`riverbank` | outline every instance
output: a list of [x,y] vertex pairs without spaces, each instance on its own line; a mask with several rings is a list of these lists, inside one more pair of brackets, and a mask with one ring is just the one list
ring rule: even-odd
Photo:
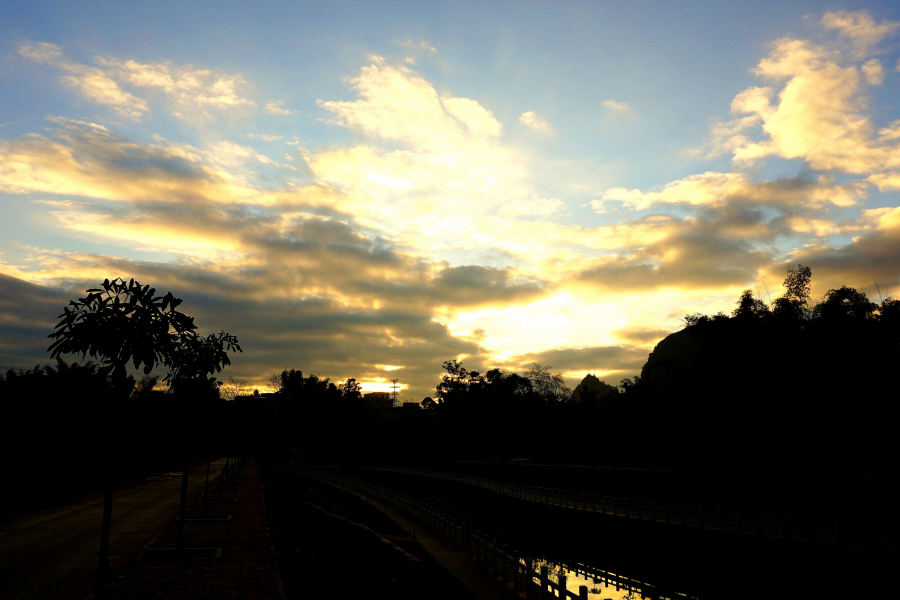
[[525,555],[538,556],[570,564],[578,562],[624,575],[666,589],[699,597],[759,598],[833,597],[861,581],[871,590],[888,591],[896,554],[868,550],[678,526],[561,508],[517,499],[477,487],[440,480],[385,472],[357,472],[351,476],[361,476],[422,501],[504,541]]

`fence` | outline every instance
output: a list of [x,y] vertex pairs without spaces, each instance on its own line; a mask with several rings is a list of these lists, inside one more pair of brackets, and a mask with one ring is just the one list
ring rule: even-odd
[[[587,600],[589,591],[587,586],[579,586],[577,594],[567,589],[568,577],[562,573],[553,575],[548,565],[530,557],[521,557],[518,551],[509,551],[507,546],[485,532],[470,526],[446,513],[388,488],[357,479],[320,470],[306,468],[300,470],[305,476],[338,486],[354,490],[392,505],[465,549],[482,564],[491,569],[518,592],[524,592],[527,598],[538,600],[561,599]],[[656,588],[649,584],[579,563],[570,566],[562,563],[569,570],[593,580],[595,584],[614,585],[617,592],[622,589],[637,593]],[[673,594],[671,598],[688,598],[682,594]]]
[[516,485],[482,477],[407,467],[373,466],[368,469],[441,479],[474,486],[528,501],[565,508],[628,518],[653,521],[679,526],[707,529],[750,535],[760,535],[800,541],[868,548],[885,551],[897,551],[897,526],[893,527],[892,535],[870,531],[864,522],[861,527],[850,526],[835,519],[832,523],[824,524],[811,519],[760,513],[748,515],[741,512],[688,506],[681,504],[672,505],[612,496],[598,495],[532,486]]

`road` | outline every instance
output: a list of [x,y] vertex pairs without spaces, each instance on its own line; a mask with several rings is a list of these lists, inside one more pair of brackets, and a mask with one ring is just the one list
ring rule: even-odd
[[[93,590],[93,580],[98,564],[101,521],[103,506],[102,493],[67,504],[15,516],[0,523],[0,593],[4,599],[31,599],[84,600]],[[114,493],[110,545],[110,567],[113,574],[178,516],[180,475],[168,479],[144,481],[130,484]],[[193,466],[189,473],[189,496],[202,494],[207,467],[204,463]],[[226,459],[213,462],[211,473],[219,473]]]

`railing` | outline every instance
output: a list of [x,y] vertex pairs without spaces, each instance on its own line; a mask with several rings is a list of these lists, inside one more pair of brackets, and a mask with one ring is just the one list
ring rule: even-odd
[[[462,547],[481,563],[499,575],[518,592],[524,592],[527,598],[538,600],[561,599],[587,600],[589,591],[587,586],[581,585],[577,594],[567,589],[568,581],[567,575],[560,573],[552,576],[549,566],[529,557],[522,558],[518,551],[509,552],[508,547],[484,532],[428,505],[388,488],[365,481],[317,469],[304,468],[300,470],[305,476],[345,488],[351,489],[390,504]],[[623,589],[639,593],[654,586],[620,575],[578,563],[570,566],[563,564],[568,570],[592,579],[596,585],[600,583],[615,586],[616,591]],[[670,598],[688,598],[682,594],[672,594]]]
[[707,529],[751,535],[759,535],[800,541],[868,548],[887,551],[897,551],[897,526],[891,536],[870,532],[865,522],[859,528],[842,523],[837,519],[825,525],[812,519],[760,513],[751,516],[738,511],[692,507],[681,504],[665,504],[612,496],[598,495],[534,486],[527,486],[507,483],[483,477],[406,467],[372,466],[367,469],[434,478],[475,486],[523,500],[565,508],[628,518],[653,521],[679,526]]

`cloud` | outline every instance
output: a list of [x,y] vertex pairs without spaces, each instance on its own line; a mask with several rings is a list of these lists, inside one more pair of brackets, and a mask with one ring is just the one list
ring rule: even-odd
[[636,326],[628,326],[611,331],[610,333],[622,341],[642,345],[655,344],[673,332],[671,330],[652,327]]
[[501,236],[496,229],[496,214],[545,214],[557,205],[552,201],[536,201],[525,159],[519,150],[504,143],[500,135],[502,127],[491,111],[473,99],[438,93],[432,83],[410,68],[374,61],[348,81],[357,96],[351,101],[319,101],[319,105],[331,114],[330,123],[348,129],[365,141],[357,146],[308,152],[304,156],[314,178],[343,192],[341,209],[354,214],[361,224],[387,232],[402,245],[428,255],[460,261],[476,248],[485,255],[520,255],[510,248],[522,246],[523,232],[510,230],[508,222],[500,230],[510,232]]
[[404,142],[413,145],[415,149],[436,152],[450,149],[471,141],[484,141],[499,135],[501,126],[492,113],[473,100],[465,98],[440,97],[432,84],[404,66],[391,66],[375,63],[362,68],[359,75],[349,81],[360,98],[347,102],[319,100],[317,104],[334,115],[333,123],[382,139]]
[[[868,104],[863,82],[878,86],[883,80],[883,67],[874,58],[859,67],[841,64],[839,54],[803,40],[785,38],[775,42],[769,55],[761,61],[753,72],[780,87],[751,87],[738,94],[732,103],[731,111],[740,117],[714,134],[710,147],[730,150],[737,165],[751,164],[771,155],[789,159],[803,159],[812,168],[818,170],[836,170],[859,175],[897,167],[900,163],[900,147],[895,141],[876,136],[873,124],[865,112]],[[743,131],[759,126],[765,139],[755,141]]]
[[[287,365],[334,378],[385,379],[385,364],[404,382],[426,391],[437,382],[442,360],[463,356],[468,364],[524,369],[537,361],[569,374],[591,369],[628,375],[638,372],[654,339],[670,330],[671,315],[731,308],[739,291],[780,270],[786,258],[812,264],[820,282],[837,281],[853,269],[893,286],[900,218],[894,208],[866,209],[867,195],[900,189],[900,165],[890,162],[900,138],[900,121],[876,129],[868,116],[869,89],[884,79],[884,66],[867,56],[850,63],[828,48],[800,40],[778,40],[754,71],[760,81],[733,97],[731,120],[715,122],[699,158],[732,154],[734,169],[705,170],[645,189],[608,185],[590,205],[603,215],[590,220],[566,207],[564,193],[535,190],[535,159],[504,140],[502,125],[487,102],[453,95],[404,63],[373,55],[348,81],[348,97],[318,100],[321,120],[346,131],[353,144],[297,148],[283,166],[246,144],[248,139],[273,141],[280,136],[240,133],[190,145],[155,137],[145,144],[88,121],[52,119],[52,132],[0,142],[0,190],[29,205],[40,204],[48,220],[75,240],[89,236],[100,250],[95,253],[23,248],[19,268],[0,262],[10,290],[27,279],[55,300],[118,274],[132,276],[183,296],[203,327],[237,333],[248,352],[236,359],[232,374],[250,379]],[[247,82],[235,75],[161,63],[99,59],[92,65],[124,92],[160,98],[175,112],[249,110]],[[793,157],[802,160],[801,176],[763,181],[764,160]],[[34,44],[20,51],[29,60],[57,65],[66,60],[58,46]],[[608,100],[603,107],[611,115],[634,115],[626,104]],[[148,250],[167,259],[141,261],[114,256]],[[262,109],[271,115],[293,114],[277,101]],[[209,91],[221,79],[220,93]]]
[[[900,259],[900,211],[892,207],[873,215],[877,224],[874,229],[859,236],[843,246],[835,247],[820,243],[810,244],[791,253],[788,258],[792,261],[811,266],[813,271],[814,299],[820,298],[826,290],[848,285],[874,296],[876,281],[886,296],[900,294],[900,275],[895,267]],[[778,268],[772,267],[773,276],[778,274]]]
[[[184,299],[181,310],[195,317],[202,333],[225,330],[239,337],[245,353],[233,356],[229,375],[260,381],[267,373],[289,366],[301,368],[306,372],[339,379],[354,376],[363,380],[384,375],[373,363],[373,356],[394,365],[407,365],[391,373],[405,383],[426,389],[434,386],[441,363],[448,358],[464,354],[479,356],[478,344],[451,336],[445,326],[435,323],[427,312],[411,310],[350,310],[329,297],[271,294],[261,299],[257,286],[262,282],[255,276],[242,285],[240,270],[199,269],[193,265],[146,263],[88,255],[68,257],[54,265],[54,270],[68,269],[67,279],[46,278],[41,285],[29,284],[13,277],[0,276],[0,302],[14,314],[26,314],[31,321],[24,325],[0,323],[0,348],[6,340],[17,353],[35,357],[46,356],[46,335],[52,330],[53,320],[68,300],[80,296],[104,278],[116,275],[130,276]],[[14,366],[32,366],[37,360],[20,359]],[[25,306],[26,300],[44,297],[41,303]],[[31,293],[25,298],[20,290],[24,287]],[[13,358],[0,354],[4,362]]]
[[519,122],[528,127],[537,131],[548,133],[554,132],[552,126],[547,122],[539,119],[534,111],[528,111],[522,113],[519,117]]
[[877,23],[865,10],[855,11],[848,11],[841,10],[825,12],[821,20],[821,25],[827,29],[835,29],[843,36],[847,38],[853,43],[857,56],[862,57],[868,52],[870,47],[876,45],[885,37],[896,31],[900,26],[900,21],[884,21]]
[[283,136],[274,134],[255,134],[249,133],[245,136],[252,139],[260,139],[264,141],[271,142],[281,140]]
[[883,66],[878,59],[873,58],[862,65],[861,68],[866,82],[872,85],[880,85],[883,83],[885,75]]
[[[686,220],[670,235],[632,251],[582,261],[574,278],[580,283],[619,293],[632,293],[638,290],[657,289],[718,289],[745,285],[756,280],[757,272],[771,263],[774,258],[771,250],[754,247],[755,238],[773,234],[767,226],[759,227],[762,214],[742,213],[735,218],[715,220],[704,218]],[[748,238],[729,235],[729,229],[748,230],[754,234]]]
[[190,65],[175,66],[167,62],[156,62],[142,63],[132,60],[122,60],[111,58],[98,58],[97,62],[120,81],[125,82],[137,88],[156,90],[163,93],[175,115],[186,118],[195,111],[218,110],[231,110],[243,107],[252,107],[256,104],[251,99],[241,96],[240,89],[249,85],[241,75],[206,69],[198,69]]
[[93,102],[109,107],[122,116],[136,120],[151,109],[146,101],[123,89],[122,85],[130,86],[133,90],[156,91],[162,93],[172,113],[182,118],[194,118],[198,116],[209,116],[208,110],[232,110],[244,107],[250,108],[255,105],[253,101],[241,95],[240,90],[248,85],[241,75],[206,69],[198,69],[190,65],[175,66],[167,62],[154,62],[142,63],[132,60],[123,60],[112,57],[95,57],[95,66],[84,65],[66,58],[58,46],[44,42],[38,43],[25,42],[17,49],[22,57],[55,67],[63,71],[62,81]]
[[607,113],[606,118],[609,120],[632,120],[637,118],[632,108],[626,103],[610,99],[601,102],[602,106],[607,109]]
[[21,57],[30,59],[43,64],[53,64],[65,60],[60,47],[54,44],[46,42],[41,42],[35,43],[29,42],[25,42],[18,47],[18,52]]
[[639,371],[647,358],[647,350],[625,346],[593,346],[589,347],[571,347],[557,348],[540,352],[518,354],[509,358],[504,362],[504,366],[518,372],[523,372],[531,368],[534,363],[551,366],[551,371],[583,371],[596,370],[617,373],[629,373]]
[[100,69],[79,64],[65,58],[58,46],[45,42],[37,43],[25,42],[18,47],[19,56],[41,63],[54,66],[63,71],[62,82],[93,102],[109,107],[122,117],[138,120],[149,109],[147,103],[122,89],[116,81]]
[[397,43],[411,51],[425,53],[433,55],[437,53],[437,49],[428,42],[424,40],[415,41],[406,36],[403,40],[398,40]]
[[283,108],[285,102],[281,101],[276,101],[274,102],[270,102],[265,105],[264,110],[267,114],[275,116],[288,116],[297,112],[294,110],[290,110]]
[[727,121],[719,121],[713,124],[710,137],[700,148],[688,149],[687,154],[698,158],[709,159],[717,158],[723,155],[731,154],[737,149],[749,144],[751,140],[744,132],[759,125],[762,120],[756,114],[744,117]]
[[249,147],[240,145],[226,140],[209,144],[209,149],[206,154],[210,163],[233,168],[241,166],[251,159],[266,164],[273,164],[272,160]]
[[[62,310],[68,303],[67,289],[63,288],[50,288],[25,281],[14,276],[0,272],[0,370],[4,373],[10,369],[28,369],[47,360],[48,335],[53,329]],[[1,272],[4,265],[0,264]]]
[[564,203],[557,199],[547,199],[533,196],[529,199],[525,199],[507,204],[499,208],[499,214],[507,216],[548,216],[563,207]]
[[603,210],[609,201],[620,202],[640,210],[655,205],[669,204],[691,206],[704,206],[721,204],[731,199],[738,199],[745,203],[778,206],[804,206],[808,208],[818,208],[828,205],[847,207],[857,204],[866,194],[867,183],[859,182],[838,183],[823,175],[813,181],[800,178],[785,179],[777,181],[752,182],[742,173],[724,173],[711,171],[667,183],[660,191],[644,192],[638,189],[612,188],[604,191],[599,199],[592,201],[592,206],[597,210]]

